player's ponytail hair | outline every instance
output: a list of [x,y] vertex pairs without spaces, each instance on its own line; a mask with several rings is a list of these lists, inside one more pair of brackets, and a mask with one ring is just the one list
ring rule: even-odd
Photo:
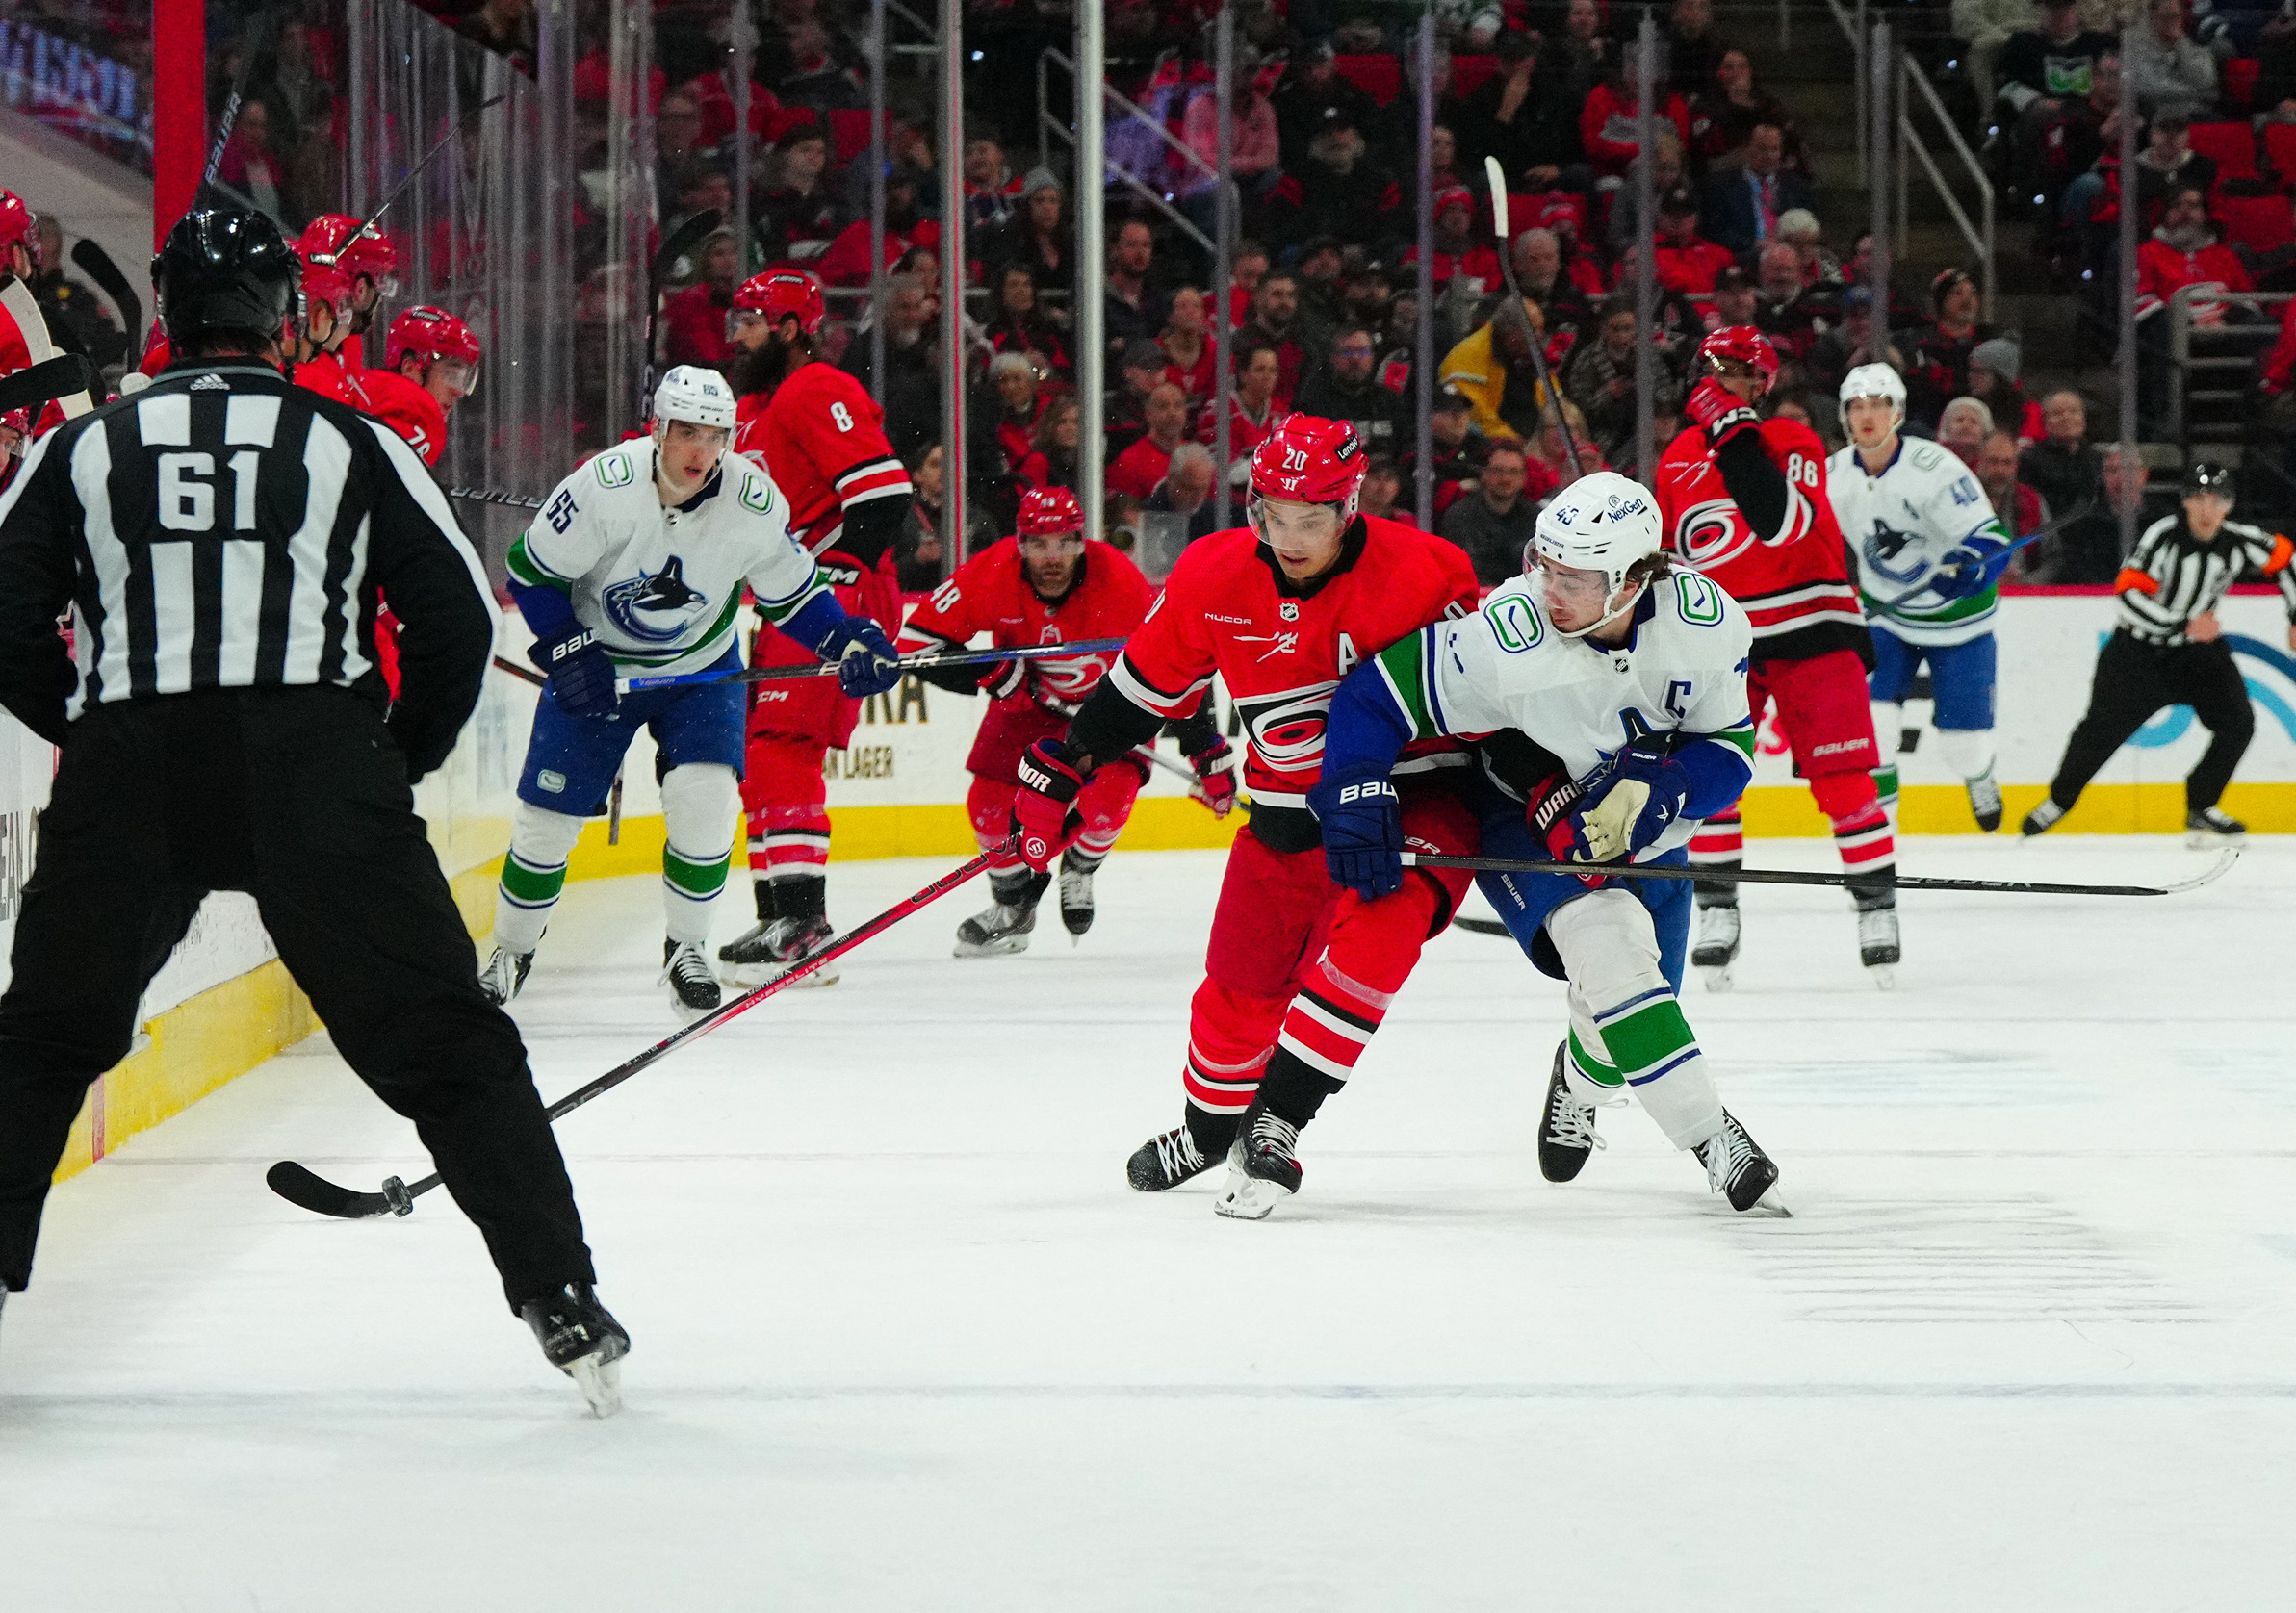
[[1659,550],[1634,562],[1625,573],[1624,583],[1629,586],[1638,583],[1653,586],[1678,570],[1675,558],[1668,550]]

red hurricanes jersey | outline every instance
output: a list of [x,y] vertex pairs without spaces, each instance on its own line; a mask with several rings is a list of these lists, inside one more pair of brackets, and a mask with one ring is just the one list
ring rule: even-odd
[[832,365],[817,361],[804,365],[777,387],[762,411],[737,425],[735,448],[761,459],[789,503],[791,534],[815,556],[834,547],[842,533],[845,511],[866,500],[910,494],[912,482],[885,436],[880,409],[858,379]]
[[426,466],[435,467],[444,450],[447,416],[433,395],[420,383],[394,371],[369,369],[350,377],[365,397],[359,406],[385,422],[411,446]]
[[337,355],[322,353],[310,360],[297,363],[292,371],[295,383],[326,397],[362,409],[366,407],[365,399]]
[[[1082,577],[1057,605],[1045,602],[1027,582],[1016,537],[1008,537],[971,558],[912,615],[901,634],[903,654],[965,646],[976,633],[988,632],[997,648],[1129,638],[1147,617],[1155,592],[1126,555],[1100,543],[1087,543]],[[1122,653],[1110,651],[1072,657],[1050,657],[1031,662],[1039,688],[1067,705],[1079,704]],[[1014,706],[1035,706],[1036,697],[1025,688],[1005,700]]]
[[1341,677],[1386,647],[1447,614],[1464,614],[1477,606],[1479,588],[1465,552],[1445,540],[1384,519],[1366,517],[1361,547],[1352,562],[1305,594],[1286,580],[1249,527],[1209,534],[1185,549],[1158,602],[1109,675],[1112,687],[1145,710],[1166,720],[1194,714],[1215,672],[1222,676],[1249,740],[1243,780],[1256,806],[1305,810],[1307,791],[1319,778],[1329,703]]
[[1658,490],[1665,545],[1688,564],[1715,580],[1745,608],[1752,623],[1755,659],[1793,659],[1868,644],[1861,604],[1847,573],[1845,546],[1825,487],[1825,448],[1807,424],[1775,417],[1760,426],[1764,446],[1788,481],[1788,511],[1778,531],[1758,534],[1733,500],[1700,428],[1686,428],[1665,449],[1659,466]]

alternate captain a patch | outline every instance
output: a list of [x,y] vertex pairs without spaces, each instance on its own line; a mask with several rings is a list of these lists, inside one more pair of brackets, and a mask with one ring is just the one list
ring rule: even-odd
[[632,638],[651,643],[669,643],[679,638],[709,605],[709,598],[684,580],[682,558],[672,554],[658,572],[610,584],[602,593],[603,607],[615,626]]

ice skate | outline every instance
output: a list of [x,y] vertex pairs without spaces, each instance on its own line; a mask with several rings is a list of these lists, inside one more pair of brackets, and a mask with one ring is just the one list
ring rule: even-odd
[[[746,986],[760,986],[829,943],[836,934],[825,917],[806,918],[779,917],[763,920],[719,950],[718,958],[731,984]],[[791,983],[795,986],[824,986],[837,983],[840,972],[830,964]]]
[[1034,925],[1039,901],[1050,875],[1024,873],[992,878],[993,906],[960,923],[953,956],[960,958],[980,958],[1014,954],[1026,950]]
[[1303,1173],[1296,1159],[1298,1129],[1289,1123],[1257,1108],[1247,1114],[1246,1123],[1228,1153],[1229,1177],[1213,1206],[1217,1214],[1233,1218],[1265,1219],[1283,1199],[1297,1193]]
[[2066,808],[2056,805],[2052,798],[2046,797],[2027,814],[2021,824],[2020,832],[2024,837],[2032,837],[2047,832],[2065,815]]
[[1127,1162],[1127,1178],[1134,1190],[1142,1191],[1162,1191],[1186,1182],[1211,1169],[1220,1156],[1207,1156],[1200,1150],[1189,1129],[1184,1125],[1157,1135],[1136,1150]]
[[610,1417],[622,1409],[618,1363],[630,1350],[630,1335],[597,1298],[591,1284],[579,1281],[521,1306],[519,1314],[532,1330],[549,1362],[574,1379],[596,1417]]
[[1989,769],[1986,774],[1964,781],[1974,818],[1982,832],[1989,833],[1997,832],[2002,820],[2003,805],[1999,788],[1993,771]]
[[1780,1173],[1777,1166],[1725,1109],[1722,1130],[1693,1150],[1707,1170],[1710,1191],[1726,1194],[1734,1212],[1743,1212],[1760,1207],[1778,1215],[1790,1215],[1774,1191]]
[[533,953],[514,954],[502,947],[497,947],[479,975],[478,982],[483,992],[498,1006],[507,1006],[523,987],[532,964]]
[[663,969],[659,983],[666,987],[671,1002],[680,1013],[691,1019],[718,1009],[722,1000],[719,985],[699,944],[665,938]]
[[1697,911],[1698,929],[1690,959],[1707,990],[1720,992],[1732,989],[1732,967],[1741,940],[1740,911],[1735,903],[1727,906],[1700,907]]
[[1564,1067],[1568,1042],[1558,1045],[1537,1136],[1537,1158],[1542,1176],[1552,1183],[1566,1183],[1576,1178],[1595,1148],[1608,1146],[1597,1132],[1595,1107],[1582,1103],[1570,1089]]
[[1099,859],[1083,859],[1072,849],[1064,854],[1059,880],[1060,911],[1064,926],[1073,937],[1080,937],[1091,929],[1095,916],[1094,879],[1099,865]]
[[2241,845],[2245,843],[2246,826],[2214,806],[2188,813],[2186,825],[2186,845],[2193,850]]
[[1861,906],[1857,914],[1858,935],[1861,961],[1876,986],[1885,990],[1894,988],[1896,967],[1900,960],[1899,928],[1893,894],[1887,900],[1887,905]]

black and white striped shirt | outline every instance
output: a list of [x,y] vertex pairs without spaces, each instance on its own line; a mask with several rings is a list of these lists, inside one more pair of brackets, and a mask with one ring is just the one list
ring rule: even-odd
[[2253,566],[2276,582],[2296,621],[2296,547],[2286,538],[2248,524],[2227,521],[2215,538],[2205,543],[2192,536],[2181,513],[2158,520],[2143,533],[2116,579],[2119,600],[2118,627],[2141,642],[2171,646],[2187,642],[2187,626],[2195,617],[2214,610],[2239,574]]
[[[477,699],[498,619],[480,563],[427,470],[391,427],[246,359],[172,366],[150,388],[69,422],[39,440],[0,503],[0,699],[34,730],[54,740],[90,705],[211,689],[335,684],[382,696],[373,641],[379,587],[399,620],[401,694],[391,724],[417,776],[442,760]],[[71,647],[68,663],[54,623],[68,605]]]

